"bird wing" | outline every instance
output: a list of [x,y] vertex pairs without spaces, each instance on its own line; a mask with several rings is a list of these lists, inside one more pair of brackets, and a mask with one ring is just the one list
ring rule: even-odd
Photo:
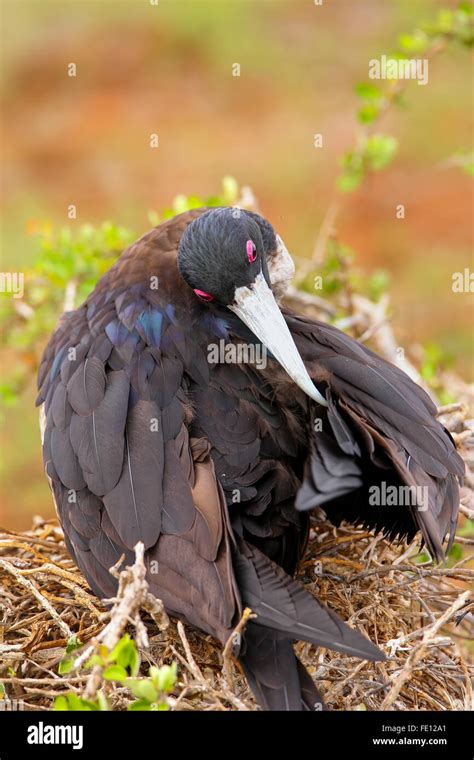
[[[297,346],[312,378],[329,401],[327,409],[317,408],[320,421],[312,436],[312,454],[306,470],[306,477],[298,498],[298,508],[307,509],[321,505],[336,523],[343,519],[382,531],[391,538],[412,538],[419,529],[431,554],[440,560],[443,556],[443,542],[447,533],[452,543],[459,507],[459,483],[464,473],[464,464],[449,433],[435,418],[436,408],[428,395],[401,370],[332,326],[286,312],[285,316]],[[384,485],[386,495],[391,487],[407,486],[412,489],[409,503],[378,504],[373,489]],[[408,492],[397,491],[406,501]]]
[[[187,392],[191,376],[203,378],[208,370],[206,360],[190,330],[183,328],[162,291],[151,289],[148,280],[124,284],[125,274],[123,260],[78,311],[65,315],[47,347],[40,370],[38,403],[44,403],[45,424],[43,449],[45,466],[68,547],[96,594],[112,597],[117,583],[108,570],[124,554],[128,562],[133,562],[133,549],[138,540],[144,542],[150,589],[163,600],[169,611],[225,641],[241,606],[233,575],[229,544],[230,534],[224,497],[215,475],[207,440],[190,437],[189,428],[193,413]],[[161,229],[158,239],[148,236],[134,254],[140,267],[140,257],[150,246],[164,240],[169,247],[175,244]]]

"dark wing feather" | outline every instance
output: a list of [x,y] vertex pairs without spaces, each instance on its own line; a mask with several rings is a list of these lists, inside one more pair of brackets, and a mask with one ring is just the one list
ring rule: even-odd
[[[198,213],[193,212],[179,222],[173,220],[138,241],[103,278],[81,309],[64,316],[46,349],[40,371],[39,403],[44,402],[46,421],[44,441],[44,459],[68,548],[98,596],[113,596],[117,583],[108,570],[124,553],[127,562],[133,562],[133,548],[137,541],[144,541],[151,588],[175,614],[225,641],[240,610],[240,599],[233,574],[223,494],[217,482],[207,443],[191,442],[187,431],[192,418],[188,391],[191,378],[203,380],[208,372],[205,349],[210,338],[194,329],[187,304],[171,306],[168,299],[177,295],[171,286],[177,268],[171,266],[177,245],[175,226],[181,229]],[[160,294],[150,291],[150,277],[159,277]]]
[[164,449],[162,436],[159,431],[161,423],[161,412],[154,401],[139,400],[129,411],[125,431],[123,462],[121,474],[115,487],[104,495],[103,501],[108,514],[124,545],[132,549],[139,540],[144,541],[146,549],[154,545],[160,535],[163,505],[163,493],[162,489],[164,466]]
[[[440,560],[443,556],[442,545],[446,535],[453,539],[459,505],[459,483],[464,473],[464,465],[449,434],[435,418],[436,409],[429,396],[403,372],[348,336],[331,326],[287,313],[286,318],[296,344],[314,381],[327,396],[328,408],[317,407],[324,431],[313,434],[311,460],[307,464],[305,481],[298,497],[297,506],[302,510],[321,505],[336,523],[343,519],[382,531],[391,538],[412,538],[419,529],[431,554]],[[402,504],[398,507],[374,506],[369,503],[370,489],[383,483],[387,486],[408,486],[425,489],[428,496],[422,503]],[[335,464],[339,448],[340,470]]]
[[90,414],[84,417],[73,413],[70,426],[70,437],[72,445],[80,463],[89,489],[98,496],[105,496],[117,483],[122,471],[124,455],[124,433],[126,425],[130,387],[126,372],[121,370],[107,372],[105,392],[101,404]]
[[82,415],[90,415],[99,405],[104,397],[106,378],[104,367],[104,362],[99,358],[94,356],[85,360],[77,369],[71,377],[67,384],[67,397],[70,405],[77,414]]

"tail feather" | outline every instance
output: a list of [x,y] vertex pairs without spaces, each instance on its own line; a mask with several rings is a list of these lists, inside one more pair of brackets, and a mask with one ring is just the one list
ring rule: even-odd
[[257,622],[249,624],[269,628],[283,633],[288,640],[298,639],[369,660],[383,660],[386,656],[362,634],[346,625],[337,615],[320,603],[300,584],[293,579],[255,547],[239,539],[233,558],[234,570],[244,604],[250,607],[257,616]]
[[307,711],[322,711],[327,709],[321,695],[315,686],[309,673],[299,659],[295,656],[298,673],[301,694],[303,706],[303,709]]
[[250,687],[263,709],[273,711],[304,711],[324,709],[323,701],[308,672],[295,655],[291,641],[279,632],[256,625],[249,625],[246,635],[245,652],[239,658]]

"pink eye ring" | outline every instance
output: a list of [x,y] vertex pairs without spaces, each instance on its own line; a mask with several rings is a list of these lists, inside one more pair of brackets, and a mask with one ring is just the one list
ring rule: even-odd
[[214,300],[213,296],[203,291],[198,289],[194,289],[194,293],[202,300],[209,302]]
[[251,240],[248,240],[246,244],[246,250],[249,263],[253,263],[256,260],[257,256],[257,251],[255,243]]

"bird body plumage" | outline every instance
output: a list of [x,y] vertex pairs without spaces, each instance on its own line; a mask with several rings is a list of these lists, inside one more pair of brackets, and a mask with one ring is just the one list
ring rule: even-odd
[[[412,537],[419,529],[431,553],[440,559],[445,534],[454,530],[462,465],[449,436],[435,419],[433,403],[405,374],[334,328],[283,310],[288,327],[313,381],[327,399],[327,407],[318,406],[294,383],[271,357],[265,370],[250,364],[209,363],[208,350],[211,343],[258,341],[235,315],[217,304],[202,304],[181,277],[175,261],[182,232],[205,211],[196,209],[169,220],[135,242],[101,280],[82,307],[63,316],[46,349],[40,369],[38,403],[45,403],[44,462],[68,548],[97,596],[113,597],[117,583],[109,571],[123,553],[130,563],[136,541],[144,541],[150,590],[162,599],[168,611],[225,643],[247,605],[259,616],[249,623],[238,656],[259,702],[268,709],[311,709],[322,700],[295,654],[290,641],[300,639],[370,659],[383,658],[379,649],[318,602],[293,577],[307,542],[308,509],[322,505],[335,524],[345,518],[382,531],[393,538]],[[425,483],[431,496],[425,510],[376,508],[367,506],[368,489],[382,480],[400,484]],[[315,434],[312,420],[319,415],[324,431]],[[261,220],[267,247],[272,236]]]

